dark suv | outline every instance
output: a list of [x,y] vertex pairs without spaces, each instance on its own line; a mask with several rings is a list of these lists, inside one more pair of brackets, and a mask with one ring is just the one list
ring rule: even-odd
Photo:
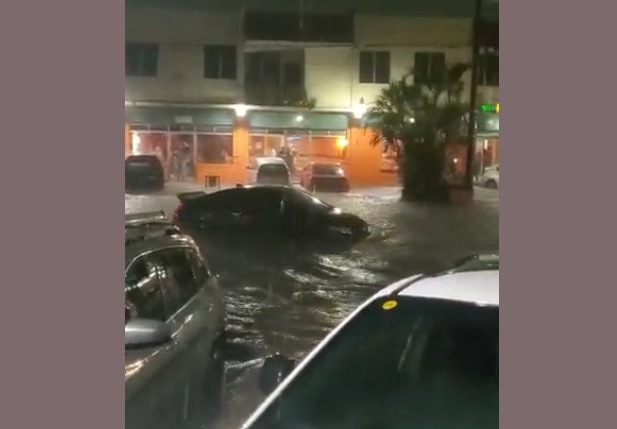
[[125,189],[131,191],[145,190],[150,191],[159,191],[163,189],[165,185],[165,175],[163,165],[157,156],[153,155],[133,155],[125,158]]
[[225,341],[225,308],[222,294],[215,277],[211,273],[198,247],[191,238],[180,233],[161,213],[127,215],[125,221],[125,428],[130,429],[163,429],[187,427],[196,423],[213,422],[218,419],[223,405],[226,377],[224,357]]

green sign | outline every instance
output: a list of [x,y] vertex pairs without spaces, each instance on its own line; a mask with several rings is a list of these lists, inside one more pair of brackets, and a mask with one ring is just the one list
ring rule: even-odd
[[499,103],[495,103],[497,104],[482,104],[480,108],[481,112],[484,113],[499,113]]

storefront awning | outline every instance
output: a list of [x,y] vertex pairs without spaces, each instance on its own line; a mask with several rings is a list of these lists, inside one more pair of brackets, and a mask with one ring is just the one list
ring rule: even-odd
[[192,108],[159,106],[125,106],[125,119],[128,124],[146,124],[152,126],[195,125],[193,126],[232,126],[234,121],[234,112],[229,109],[205,108]]
[[303,129],[308,130],[347,130],[349,118],[347,114],[342,113],[300,112],[291,112],[253,111],[248,114],[249,123],[251,128],[270,129],[295,129],[299,130]]

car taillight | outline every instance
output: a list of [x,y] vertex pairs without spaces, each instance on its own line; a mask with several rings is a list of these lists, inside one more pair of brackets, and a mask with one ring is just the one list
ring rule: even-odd
[[173,220],[176,221],[178,220],[180,213],[183,209],[184,208],[184,204],[182,203],[180,203],[174,212],[173,216]]

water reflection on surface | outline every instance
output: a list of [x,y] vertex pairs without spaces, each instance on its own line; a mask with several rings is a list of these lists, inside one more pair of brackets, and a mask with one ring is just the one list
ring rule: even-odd
[[[227,421],[222,426],[236,429],[262,398],[255,387],[257,371],[265,355],[277,351],[293,357],[300,357],[325,336],[328,331],[361,302],[380,288],[401,277],[424,271],[438,269],[469,253],[493,251],[499,247],[499,199],[496,191],[479,191],[476,204],[469,208],[434,207],[398,203],[395,192],[365,195],[353,194],[344,195],[324,194],[319,197],[346,211],[358,214],[371,224],[371,237],[350,248],[326,248],[300,249],[280,243],[247,243],[241,247],[212,242],[196,236],[216,273],[226,294],[230,339],[230,390]],[[178,201],[172,195],[126,197],[126,211],[142,211],[162,208],[170,214]]]

